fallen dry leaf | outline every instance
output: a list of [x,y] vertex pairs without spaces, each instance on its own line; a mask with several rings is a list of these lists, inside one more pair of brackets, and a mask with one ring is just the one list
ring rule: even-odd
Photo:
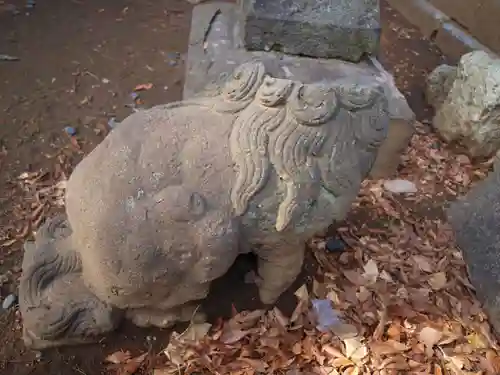
[[470,343],[473,348],[478,349],[487,349],[489,346],[487,339],[482,334],[477,332],[474,332],[466,336],[467,341]]
[[370,350],[379,356],[386,355],[391,355],[404,352],[411,348],[405,344],[395,340],[388,340],[386,341],[382,341],[374,342],[370,344]]
[[182,340],[198,341],[205,337],[211,329],[212,325],[208,323],[199,323],[197,324],[190,324],[190,326],[183,332],[179,338]]
[[443,288],[447,283],[447,279],[446,274],[445,272],[439,272],[434,274],[428,279],[429,284],[433,290],[439,290]]
[[108,363],[119,364],[124,363],[131,359],[131,353],[128,351],[118,351],[108,355],[105,359],[105,361],[110,362]]
[[224,330],[221,337],[220,336],[220,341],[224,343],[225,344],[233,344],[239,341],[243,338],[249,334],[249,331],[246,331],[238,329],[233,329],[229,328],[225,330]]
[[434,345],[435,345],[439,342],[443,335],[443,333],[431,327],[424,327],[419,333],[418,337],[419,341],[423,343],[426,347],[427,355],[432,356],[432,352]]
[[163,351],[163,352],[171,363],[176,367],[182,366],[185,363],[183,358],[185,350],[185,346],[183,344],[182,340],[179,340],[177,334],[173,333],[171,336],[170,341],[167,346]]
[[150,90],[153,86],[153,84],[151,83],[147,83],[145,84],[141,84],[137,85],[134,89],[134,91],[139,91]]
[[420,255],[416,255],[412,257],[412,259],[419,268],[421,270],[425,272],[432,273],[432,267],[429,259],[426,257]]
[[367,285],[374,284],[377,280],[379,275],[379,271],[376,262],[372,259],[370,259],[364,266],[364,271],[363,276],[366,281]]
[[294,292],[295,296],[301,301],[309,302],[309,294],[306,285],[302,285],[302,286]]
[[173,375],[177,373],[178,373],[178,369],[159,368],[158,368],[153,370],[153,375]]
[[131,375],[135,374],[147,356],[147,353],[145,353],[141,355],[128,360],[127,362],[123,364],[123,368],[122,366],[117,373],[117,375]]
[[345,339],[344,338],[343,342],[345,346],[345,356],[355,362],[359,362],[368,355],[368,350],[366,345],[362,343],[360,339],[356,337]]

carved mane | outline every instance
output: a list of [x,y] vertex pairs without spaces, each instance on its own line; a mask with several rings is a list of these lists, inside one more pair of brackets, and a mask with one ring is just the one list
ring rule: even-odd
[[387,103],[380,85],[358,85],[340,80],[325,84],[304,84],[293,80],[274,78],[267,73],[264,64],[259,62],[251,62],[239,66],[223,87],[214,103],[214,109],[220,112],[238,113],[231,132],[230,141],[231,154],[237,170],[237,178],[231,191],[231,199],[236,215],[243,215],[247,210],[250,201],[266,184],[273,169],[286,187],[286,195],[279,207],[275,226],[278,231],[283,231],[294,219],[299,219],[319,196],[322,188],[335,198],[341,195],[357,192],[362,181],[368,173],[374,161],[378,147],[385,138],[388,124]]

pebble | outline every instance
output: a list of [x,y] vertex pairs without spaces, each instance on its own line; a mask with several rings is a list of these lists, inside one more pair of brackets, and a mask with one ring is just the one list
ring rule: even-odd
[[66,126],[64,129],[67,134],[71,136],[77,135],[76,134],[77,132],[75,128],[70,126]]
[[111,129],[112,129],[117,125],[120,123],[116,122],[116,121],[115,117],[113,117],[109,119],[108,123],[108,127]]
[[394,180],[384,181],[384,188],[389,191],[393,193],[399,194],[404,193],[416,193],[417,189],[416,185],[412,182],[407,180],[399,179]]
[[334,253],[338,252],[342,252],[346,249],[347,245],[342,239],[336,237],[332,237],[328,239],[327,240],[325,244],[325,250],[328,252]]
[[178,62],[180,58],[180,53],[176,52],[170,53],[168,53],[167,56],[169,59],[168,63],[170,67],[171,66],[175,66],[178,65]]
[[5,310],[7,310],[13,306],[17,301],[17,296],[14,294],[9,294],[4,300],[2,304],[2,308]]

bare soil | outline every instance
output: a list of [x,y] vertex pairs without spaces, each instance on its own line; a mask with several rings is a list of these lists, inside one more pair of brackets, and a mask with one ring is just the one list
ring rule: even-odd
[[[145,107],[177,100],[181,97],[191,13],[191,5],[185,0],[142,1],[52,0],[38,3],[31,9],[26,8],[26,3],[18,0],[0,1],[0,53],[19,57],[19,61],[0,61],[0,229],[17,228],[14,214],[24,198],[17,187],[16,178],[23,172],[54,168],[58,155],[64,155],[71,168],[106,136],[108,121],[115,116],[118,122],[131,113],[131,93],[138,84],[153,83],[152,89],[141,92],[140,98]],[[89,375],[105,373],[102,361],[106,355],[121,348],[138,354],[147,350],[158,351],[167,344],[170,331],[156,329],[146,330],[127,325],[98,344],[51,350],[40,354],[25,349],[20,339],[21,325],[19,314],[15,308],[4,310],[0,308],[0,331],[3,335],[0,347],[0,374],[33,375],[52,374],[70,374]],[[423,99],[424,76],[443,60],[439,52],[399,15],[382,2],[383,32],[380,58],[385,67],[396,76],[396,81],[420,120],[428,120],[432,114]],[[239,260],[227,276],[215,283],[213,292],[205,306],[211,320],[229,316],[233,304],[237,310],[257,307],[255,290],[244,282],[244,274],[253,267],[253,260],[247,257]],[[0,297],[16,291],[22,256],[21,242],[0,249]],[[306,264],[303,277],[298,284],[309,280],[316,267],[311,257]],[[291,293],[283,296],[280,306],[286,311],[293,308],[294,299]],[[78,148],[74,146],[64,129],[67,125],[77,129]]]

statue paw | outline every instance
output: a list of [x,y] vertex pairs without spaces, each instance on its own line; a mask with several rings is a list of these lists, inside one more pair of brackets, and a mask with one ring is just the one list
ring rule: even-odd
[[207,318],[205,313],[199,310],[198,305],[189,303],[184,305],[165,310],[161,310],[152,308],[147,308],[131,309],[126,312],[126,318],[132,321],[132,323],[140,327],[150,327],[152,326],[162,328],[168,328],[180,322],[184,322],[203,323],[207,321]]
[[96,341],[100,335],[114,330],[121,318],[119,311],[100,300],[86,287],[81,274],[81,262],[78,254],[68,249],[60,253],[61,248],[67,244],[66,240],[50,239],[43,233],[43,240],[40,236],[35,243],[28,243],[23,262],[23,273],[20,281],[19,294],[19,306],[23,321],[23,338],[27,347],[38,349]]
[[71,275],[58,280],[50,286],[37,305],[31,304],[29,299],[24,298],[19,305],[23,319],[23,339],[27,347],[40,350],[45,348],[96,342],[102,335],[112,331],[116,328],[121,320],[121,312],[99,300],[86,288],[78,275]]

